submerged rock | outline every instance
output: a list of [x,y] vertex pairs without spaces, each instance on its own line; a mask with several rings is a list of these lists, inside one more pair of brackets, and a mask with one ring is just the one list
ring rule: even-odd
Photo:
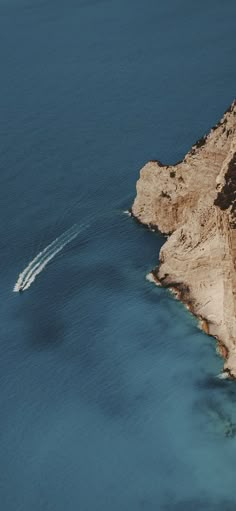
[[176,294],[201,321],[201,325],[205,332],[218,339],[218,350],[225,359],[224,370],[230,376],[236,377],[236,171],[236,101],[234,101],[221,120],[211,131],[194,145],[182,161],[173,166],[165,165],[158,161],[151,161],[143,167],[137,185],[137,194],[132,209],[132,215],[140,222],[169,236],[160,252],[160,265],[153,270],[153,280],[162,285],[176,290]]

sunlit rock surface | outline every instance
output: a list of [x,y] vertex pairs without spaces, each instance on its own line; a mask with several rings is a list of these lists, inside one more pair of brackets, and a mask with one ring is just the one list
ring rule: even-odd
[[131,212],[139,221],[168,235],[168,239],[161,249],[159,266],[153,270],[153,276],[158,283],[176,290],[178,296],[201,321],[202,328],[208,333],[218,338],[218,348],[225,359],[224,370],[236,378],[236,227],[236,101],[234,101],[221,120],[211,131],[194,145],[182,161],[173,166],[165,165],[158,161],[152,161],[146,164],[141,171],[140,178],[137,183],[137,194]]

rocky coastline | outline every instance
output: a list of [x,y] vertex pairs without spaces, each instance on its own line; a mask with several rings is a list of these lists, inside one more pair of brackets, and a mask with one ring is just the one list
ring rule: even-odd
[[200,327],[208,334],[216,338],[218,351],[224,359],[223,376],[236,378],[236,99],[228,109],[218,124],[211,129],[209,134],[204,136],[194,144],[182,161],[172,165],[165,165],[157,160],[148,162],[141,171],[137,186],[137,194],[131,210],[132,216],[141,223],[166,235],[167,239],[161,249],[159,257],[159,264],[147,277],[156,284],[169,288],[176,298],[182,301],[199,320]]

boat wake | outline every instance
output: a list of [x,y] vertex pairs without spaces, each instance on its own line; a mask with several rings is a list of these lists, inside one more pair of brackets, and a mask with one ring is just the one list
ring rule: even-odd
[[57,238],[51,243],[34,258],[23,271],[24,272],[20,273],[16,283],[13,289],[14,292],[20,292],[24,291],[29,288],[34,281],[37,276],[41,273],[49,262],[69,243],[86,227],[85,225],[79,226],[75,223],[74,225]]

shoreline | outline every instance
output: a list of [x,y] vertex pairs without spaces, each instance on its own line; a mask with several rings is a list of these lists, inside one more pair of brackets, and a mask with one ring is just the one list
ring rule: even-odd
[[[184,306],[198,321],[198,325],[199,329],[203,331],[207,335],[213,338],[216,342],[216,351],[218,355],[222,357],[225,362],[228,358],[229,354],[229,350],[221,340],[215,336],[210,333],[209,323],[207,319],[195,313],[193,308],[191,302],[184,297],[183,287],[180,284],[177,288],[173,285],[167,285],[163,284],[156,274],[157,269],[151,270],[151,272],[146,275],[146,280],[153,283],[158,287],[162,287],[164,289],[168,289],[172,295],[175,299],[180,301]],[[236,380],[236,377],[232,374],[228,368],[223,368],[220,374],[219,378],[225,379]]]

